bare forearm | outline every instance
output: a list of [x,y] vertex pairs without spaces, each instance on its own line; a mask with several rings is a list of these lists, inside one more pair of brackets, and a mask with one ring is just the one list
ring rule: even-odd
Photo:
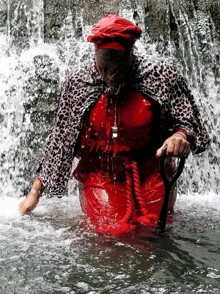
[[42,183],[40,179],[37,177],[33,185],[32,186],[30,193],[36,194],[39,198],[40,197],[45,189],[45,188]]
[[39,199],[42,194],[44,190],[44,187],[40,179],[38,178],[37,177],[27,197],[20,203],[19,208],[21,214],[23,215],[35,209],[39,201]]

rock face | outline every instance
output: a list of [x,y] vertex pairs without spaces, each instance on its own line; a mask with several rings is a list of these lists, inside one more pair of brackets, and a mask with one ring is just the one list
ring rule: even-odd
[[64,0],[59,1],[57,0],[47,0],[49,1],[44,1],[44,36],[46,41],[51,41],[59,39],[60,35],[60,31],[62,27],[63,22],[65,19],[67,15],[68,11],[68,4],[67,6],[68,1]]
[[[175,30],[178,25],[178,19],[182,13],[186,14],[189,20],[195,18],[195,15],[198,11],[203,13],[208,14],[214,25],[218,34],[220,33],[220,0],[215,0],[211,1],[203,0],[149,0],[133,1],[129,0],[125,1],[114,0],[110,1],[106,0],[92,0],[88,1],[84,0],[75,1],[75,0],[66,1],[62,0],[60,1],[44,0],[44,14],[45,24],[44,26],[46,39],[51,38],[59,38],[59,29],[62,25],[62,22],[67,14],[67,10],[71,10],[73,17],[73,23],[75,22],[75,18],[77,14],[82,16],[83,24],[87,24],[91,25],[95,23],[107,13],[120,13],[126,9],[130,11],[136,21],[138,22],[141,14],[144,19],[144,29],[150,36],[154,40],[159,40],[162,38],[166,39],[169,32]],[[174,18],[176,18],[176,23],[175,25]],[[172,36],[176,34],[173,32]]]
[[0,1],[0,32],[3,31],[4,31],[4,27],[6,26],[7,18],[7,7],[6,3],[5,3],[2,1]]
[[[178,60],[183,66],[183,73],[189,76],[193,85],[197,84],[199,79],[201,79],[201,64],[211,64],[211,68],[218,67],[219,56],[214,48],[220,40],[220,0],[215,0],[211,1],[207,0],[149,0],[133,1],[129,0],[125,1],[113,0],[114,1],[100,0],[58,1],[44,0],[44,32],[45,40],[49,41],[63,38],[63,29],[68,13],[71,13],[72,21],[72,29],[74,37],[85,41],[88,34],[85,28],[95,23],[107,13],[117,13],[130,19],[141,26],[143,30],[143,38],[146,49],[151,43],[156,43],[156,50],[160,55],[167,56],[171,56]],[[219,71],[214,68],[214,75]]]
[[30,46],[34,44],[36,45],[39,41],[43,39],[43,0],[36,1],[32,0],[28,1],[24,0],[10,0],[12,1],[1,0],[7,4],[4,6],[4,10],[2,13],[6,16],[6,20],[4,17],[3,23],[6,27],[6,33],[7,33],[10,46],[14,46],[21,50],[29,48]]
[[[70,11],[72,15],[72,26],[76,37],[81,37],[86,25],[90,26],[95,23],[107,13],[116,13],[123,16],[125,11],[129,11],[129,18],[133,18],[136,23],[140,24],[146,34],[148,34],[152,41],[161,42],[161,41],[168,42],[172,40],[177,44],[179,40],[178,31],[184,20],[186,23],[191,22],[197,22],[199,15],[205,15],[209,21],[208,25],[214,28],[214,34],[220,35],[220,0],[146,0],[134,1],[128,0],[124,1],[114,0],[110,1],[104,0],[92,0],[88,1],[84,0],[59,0],[45,0],[37,1],[37,6],[35,1],[15,0],[11,0],[10,5],[8,29],[13,41],[20,47],[27,46],[27,39],[32,38],[32,41],[36,42],[40,35],[47,42],[55,41],[59,39],[64,21]],[[0,0],[0,28],[5,27],[7,20],[7,13],[8,5],[6,0]]]

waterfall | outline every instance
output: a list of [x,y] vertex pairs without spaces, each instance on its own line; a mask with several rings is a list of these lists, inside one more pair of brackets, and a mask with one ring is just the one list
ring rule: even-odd
[[[0,122],[2,137],[0,144],[0,152],[1,168],[0,172],[1,194],[22,196],[26,194],[34,177],[36,168],[47,136],[50,130],[51,121],[56,109],[57,94],[61,81],[65,80],[65,75],[75,67],[79,67],[86,59],[91,58],[93,49],[92,45],[86,42],[86,37],[91,28],[91,24],[84,20],[84,9],[80,7],[74,11],[68,8],[56,39],[44,43],[44,33],[45,18],[43,12],[43,1],[16,1],[7,1],[7,33],[1,33],[1,38],[8,36],[6,46],[1,41],[0,50],[1,54],[0,59]],[[212,140],[210,149],[202,154],[188,158],[185,170],[180,181],[180,192],[185,193],[190,192],[205,193],[218,191],[220,185],[219,180],[220,155],[219,151],[220,125],[219,87],[220,77],[220,57],[219,35],[209,10],[199,9],[192,4],[190,12],[177,1],[165,1],[167,5],[164,14],[165,30],[166,34],[153,39],[146,17],[150,17],[145,1],[130,3],[130,1],[124,1],[119,8],[119,14],[139,24],[143,29],[143,37],[136,43],[140,53],[163,57],[174,63],[186,78],[202,114]]]

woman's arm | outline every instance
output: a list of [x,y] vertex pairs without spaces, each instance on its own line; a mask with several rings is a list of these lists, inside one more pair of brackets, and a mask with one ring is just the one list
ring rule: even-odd
[[165,150],[166,148],[166,154],[169,156],[181,157],[188,156],[188,155],[190,151],[191,144],[188,142],[186,134],[183,133],[185,132],[178,131],[177,132],[167,139],[165,141],[161,147],[157,150],[156,156],[159,157],[162,155],[164,149]]
[[41,180],[37,177],[27,197],[20,203],[19,208],[20,212],[22,215],[26,214],[31,211],[34,210],[37,205],[39,201],[39,199],[42,194],[44,190],[44,186],[42,185]]
[[[140,70],[143,76],[143,83],[141,83],[140,88],[142,92],[158,101],[161,107],[167,114],[167,118],[165,127],[162,126],[162,135],[167,135],[166,137],[170,136],[168,143],[168,149],[171,148],[170,153],[173,154],[177,152],[172,149],[170,141],[174,141],[173,135],[180,129],[185,131],[189,142],[191,146],[191,150],[194,155],[205,151],[210,143],[210,139],[202,118],[193,96],[187,85],[186,80],[174,69],[164,62],[154,62],[148,59],[146,62],[143,61],[140,66]],[[193,144],[190,143],[192,138]],[[177,144],[178,149],[179,144]]]

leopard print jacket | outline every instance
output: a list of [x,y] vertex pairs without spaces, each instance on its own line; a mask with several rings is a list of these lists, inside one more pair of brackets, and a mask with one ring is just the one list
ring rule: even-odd
[[[93,62],[90,62],[69,76],[61,88],[56,116],[52,125],[52,130],[47,139],[42,159],[37,170],[38,175],[51,196],[62,197],[67,189],[69,179],[73,160],[76,154],[77,144],[80,140],[80,133],[86,116],[94,105],[99,97],[106,89],[106,85],[96,70]],[[203,152],[209,144],[209,137],[203,123],[199,112],[193,97],[187,87],[185,80],[180,76],[178,72],[170,67],[163,61],[140,57],[133,55],[133,68],[132,85],[128,85],[136,88],[143,94],[156,100],[166,112],[172,122],[168,124],[166,132],[170,135],[179,129],[185,130],[187,134],[195,138],[195,143],[192,150],[193,154]]]

